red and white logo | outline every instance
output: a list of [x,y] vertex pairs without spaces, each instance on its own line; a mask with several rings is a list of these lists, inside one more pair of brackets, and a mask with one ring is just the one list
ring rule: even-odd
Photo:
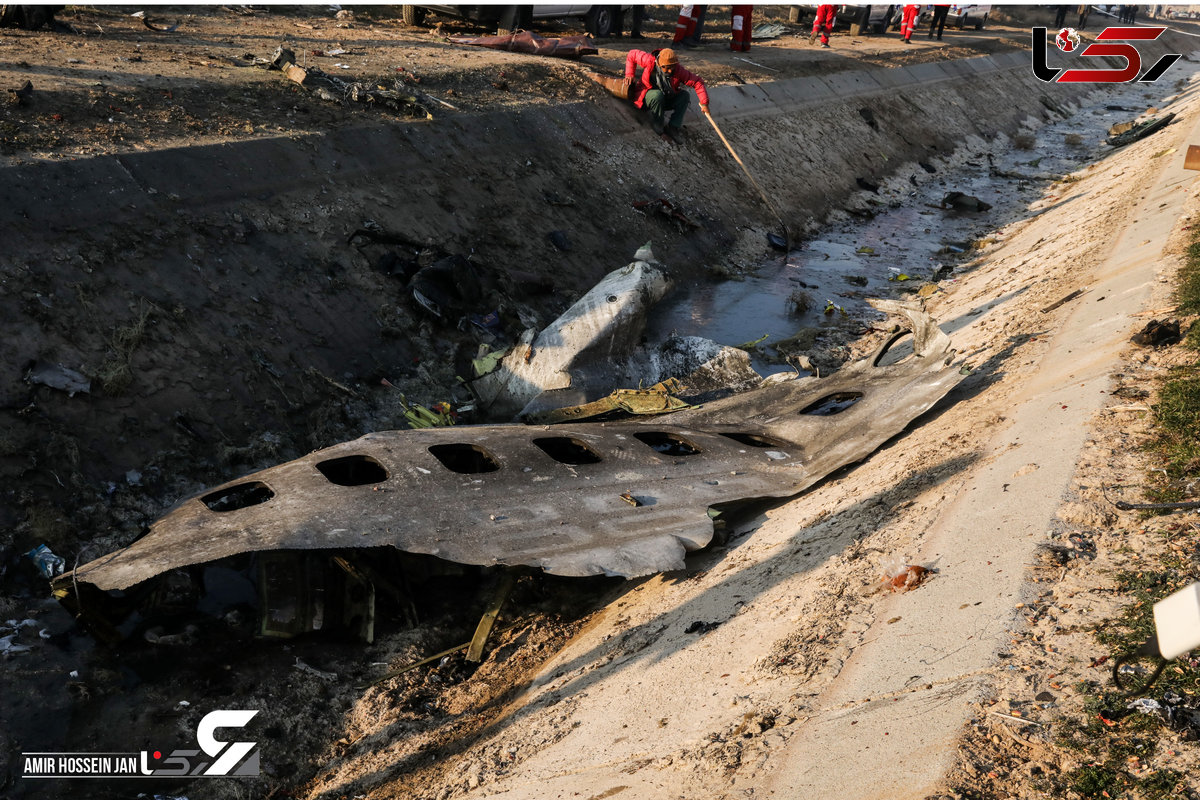
[[1043,27],[1032,28],[1032,63],[1034,76],[1043,82],[1070,83],[1110,83],[1133,82],[1152,83],[1162,76],[1168,68],[1181,58],[1181,54],[1164,54],[1143,74],[1141,56],[1138,50],[1131,42],[1146,42],[1155,40],[1166,31],[1166,27],[1139,26],[1135,27],[1109,27],[1100,32],[1094,41],[1079,49],[1083,42],[1078,32],[1070,28],[1063,28],[1054,37],[1055,44],[1060,51],[1079,58],[1114,57],[1124,60],[1124,66],[1108,66],[1089,68],[1050,68],[1047,62],[1047,29]]
[[1060,30],[1055,38],[1055,43],[1059,50],[1065,52],[1073,52],[1080,46],[1081,38],[1078,32],[1075,29],[1067,27]]

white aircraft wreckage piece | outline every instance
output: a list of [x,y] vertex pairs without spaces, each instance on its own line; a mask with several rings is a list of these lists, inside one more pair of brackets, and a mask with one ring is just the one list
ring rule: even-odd
[[514,416],[530,422],[546,411],[587,403],[609,394],[614,386],[649,385],[672,377],[680,379],[698,395],[717,389],[746,389],[762,380],[750,365],[749,355],[743,351],[697,337],[672,337],[655,349],[640,345],[648,312],[667,292],[671,283],[648,244],[639,249],[629,265],[612,272],[540,333],[528,330],[495,370],[471,383],[482,407],[499,417]]
[[873,355],[826,378],[807,377],[769,385],[665,417],[631,421],[534,426],[514,424],[452,427],[374,433],[253,474],[183,501],[154,524],[146,536],[127,547],[82,566],[59,580],[87,582],[103,590],[125,589],[172,569],[251,552],[388,546],[470,565],[525,565],[568,577],[604,574],[631,577],[682,568],[685,554],[708,545],[714,533],[708,508],[745,500],[794,496],[842,466],[862,460],[946,395],[967,373],[950,348],[950,340],[924,312],[892,302],[876,302],[881,309],[905,314],[911,322],[913,353],[895,363],[898,332]]

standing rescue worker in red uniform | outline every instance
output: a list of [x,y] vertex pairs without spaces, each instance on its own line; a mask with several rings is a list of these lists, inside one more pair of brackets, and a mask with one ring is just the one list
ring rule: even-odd
[[686,5],[681,7],[681,11],[677,20],[676,29],[673,39],[674,44],[681,44],[687,47],[694,47],[699,46],[703,28],[707,5]]
[[753,5],[733,5],[731,13],[732,39],[729,46],[732,51],[749,51],[752,39],[751,20]]
[[907,44],[911,44],[911,37],[919,17],[920,5],[904,5],[901,26],[901,30],[903,41]]
[[[637,108],[645,108],[650,113],[654,132],[677,144],[682,144],[682,128],[684,116],[690,102],[690,96],[684,87],[692,87],[696,92],[703,113],[708,114],[708,97],[705,85],[701,78],[680,65],[675,50],[668,48],[660,50],[656,55],[637,49],[629,50],[626,61],[625,76],[629,97]],[[668,111],[672,112],[669,120],[664,123]]]
[[821,47],[829,48],[829,35],[832,31],[836,20],[836,6],[828,4],[818,5],[812,33],[808,42],[813,43],[819,34],[821,39]]

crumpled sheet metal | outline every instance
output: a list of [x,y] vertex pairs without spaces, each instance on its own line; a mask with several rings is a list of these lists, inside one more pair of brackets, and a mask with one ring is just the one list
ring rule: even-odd
[[642,345],[645,323],[650,311],[669,289],[669,279],[647,243],[636,252],[633,262],[609,274],[540,333],[528,329],[497,368],[471,383],[474,394],[494,418],[513,417],[526,422],[537,422],[545,414],[565,407],[582,405],[610,395],[614,386],[642,386],[674,378],[684,382],[691,398],[751,388],[761,381],[746,352],[698,337],[672,336],[655,346]]
[[568,58],[580,58],[585,55],[596,55],[598,51],[592,39],[586,35],[574,35],[555,38],[544,38],[529,31],[523,31],[515,34],[496,36],[474,37],[448,37],[447,40],[454,43],[539,55]]
[[[607,275],[553,323],[535,336],[527,335],[501,363],[500,368],[474,382],[473,387],[484,406],[496,414],[514,414],[524,408],[542,392],[571,388],[576,382],[573,373],[583,364],[599,360],[609,366],[616,359],[625,357],[639,341],[649,309],[667,293],[670,283],[664,271],[646,260],[640,259]],[[582,402],[574,399],[567,404]]]
[[[897,364],[875,365],[884,350],[827,378],[804,378],[770,385],[668,417],[626,422],[548,426],[498,425],[374,433],[250,475],[182,502],[154,524],[147,535],[131,545],[78,568],[72,577],[105,590],[124,589],[171,569],[253,551],[391,546],[466,564],[533,566],[565,577],[604,574],[634,577],[683,567],[685,553],[706,546],[713,536],[708,507],[746,499],[794,496],[838,468],[863,459],[933,405],[964,377],[947,338],[924,313],[895,306],[913,321],[915,354]],[[367,456],[386,469],[387,479],[370,485],[335,486],[316,465],[346,456]],[[441,444],[466,444],[488,451],[499,469],[465,474],[449,470],[428,448]],[[239,485],[263,484],[275,494],[267,501],[230,511],[213,511],[200,499]],[[542,451],[533,440],[565,437],[585,444],[600,459],[595,463],[565,464]],[[800,412],[818,401],[841,393],[862,393],[861,398],[843,412],[823,417]],[[660,452],[636,436],[681,438],[699,451],[688,456]],[[768,446],[752,446],[723,434],[768,437]]]

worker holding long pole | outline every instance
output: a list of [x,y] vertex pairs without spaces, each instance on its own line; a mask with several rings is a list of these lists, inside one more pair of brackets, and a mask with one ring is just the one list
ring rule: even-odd
[[666,48],[652,53],[632,48],[627,54],[625,76],[627,95],[636,107],[645,109],[650,115],[654,132],[677,145],[683,142],[682,127],[685,114],[690,103],[690,96],[684,87],[695,89],[702,111],[707,112],[708,98],[704,80],[681,65],[674,49]]
[[[783,227],[785,240],[790,247],[791,236],[780,214],[720,129],[709,110],[707,88],[699,76],[682,67],[674,50],[669,48],[650,53],[635,49],[628,51],[622,92],[637,108],[643,108],[649,112],[653,129],[664,138],[677,144],[683,144],[682,131],[683,119],[690,102],[690,96],[684,87],[692,87],[696,92],[701,111],[769,208],[774,212]],[[667,111],[671,112],[670,120],[666,120]]]

